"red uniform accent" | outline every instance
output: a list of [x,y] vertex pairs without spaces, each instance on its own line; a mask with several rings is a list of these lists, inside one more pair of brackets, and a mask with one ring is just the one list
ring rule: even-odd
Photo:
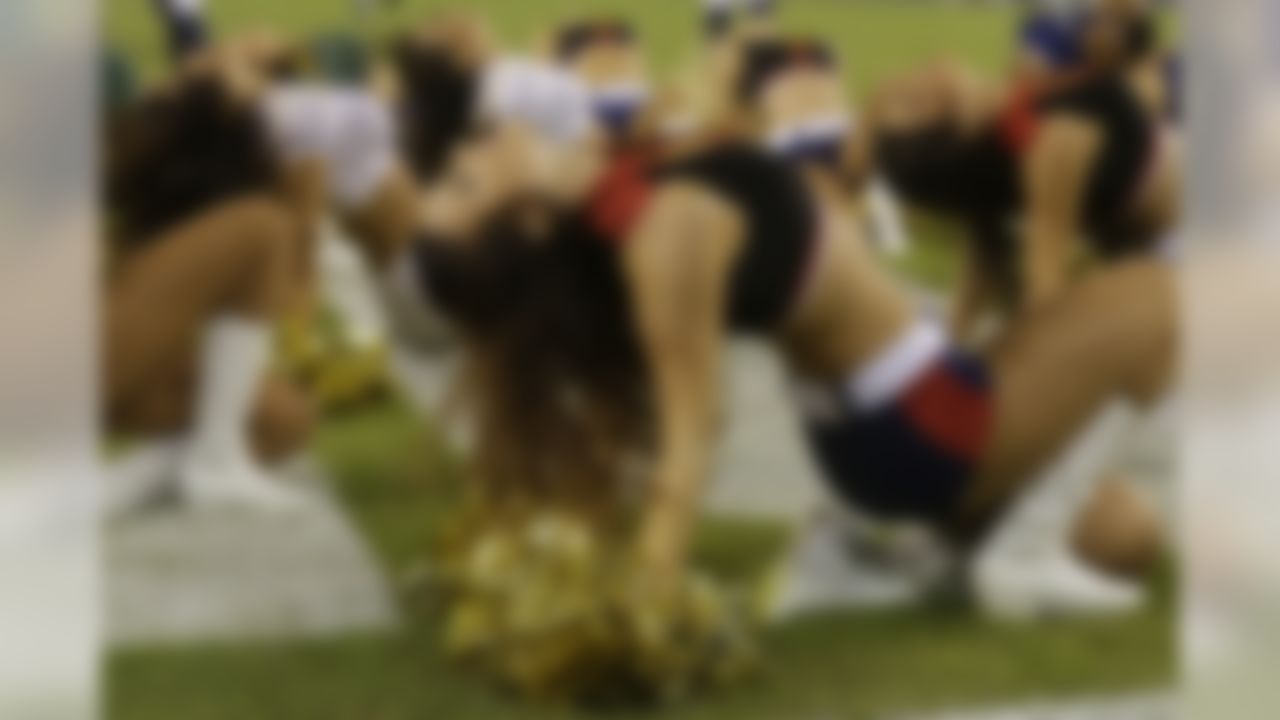
[[1037,106],[1042,95],[1036,88],[1028,83],[1015,88],[999,120],[1000,133],[1006,147],[1016,155],[1023,155],[1034,140],[1039,121]]
[[1040,125],[1039,106],[1046,98],[1080,84],[1091,77],[1090,73],[1079,70],[1060,72],[1050,79],[1036,81],[1024,80],[1016,84],[998,121],[1001,136],[1007,148],[1016,156],[1021,156],[1030,149]]
[[614,157],[592,194],[588,204],[590,220],[595,230],[617,243],[623,242],[643,214],[653,193],[653,186],[651,178],[652,163],[645,153],[624,151]]
[[993,409],[989,393],[980,388],[973,387],[943,363],[939,363],[918,381],[902,400],[902,409],[923,434],[947,452],[969,462],[977,462],[985,448],[992,427]]

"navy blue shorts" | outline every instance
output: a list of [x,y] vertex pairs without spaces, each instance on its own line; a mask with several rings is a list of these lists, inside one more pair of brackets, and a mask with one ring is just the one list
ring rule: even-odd
[[839,418],[809,422],[808,438],[827,478],[841,496],[859,508],[886,519],[909,519],[943,524],[953,520],[973,480],[990,435],[993,412],[990,373],[983,362],[969,355],[952,351],[941,357],[890,404],[870,412],[857,409],[850,400],[843,400]]

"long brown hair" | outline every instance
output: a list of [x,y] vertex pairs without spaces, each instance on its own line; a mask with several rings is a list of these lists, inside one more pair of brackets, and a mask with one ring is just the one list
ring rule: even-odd
[[625,495],[629,464],[649,447],[650,431],[647,376],[633,329],[630,304],[614,251],[576,215],[560,216],[550,237],[534,238],[513,209],[491,224],[478,245],[462,248],[424,238],[421,244],[428,286],[436,303],[456,324],[465,339],[467,358],[461,395],[476,430],[473,469],[488,500],[502,504],[553,503],[596,511],[614,509]]
[[107,129],[104,165],[106,205],[122,229],[121,240],[136,243],[154,238],[172,226],[234,197],[270,191],[277,186],[281,171],[271,150],[264,122],[251,104],[237,102],[217,77],[197,77],[167,92],[152,94],[119,114]]
[[404,90],[399,109],[404,130],[402,134],[402,149],[411,169],[420,181],[430,181],[442,170],[450,152],[472,126],[479,95],[479,73],[467,68],[444,49],[408,38],[401,38],[392,48],[392,57]]

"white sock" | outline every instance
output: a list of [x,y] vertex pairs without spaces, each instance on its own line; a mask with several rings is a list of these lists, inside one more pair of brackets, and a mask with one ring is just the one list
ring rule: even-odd
[[270,356],[271,332],[264,322],[225,315],[210,321],[204,334],[194,418],[188,451],[183,463],[181,483],[184,499],[195,504],[240,505],[268,509],[280,509],[294,504],[296,494],[273,482],[254,457],[248,439],[249,421]]
[[839,610],[900,607],[925,601],[939,585],[951,565],[951,555],[939,539],[925,528],[906,523],[881,522],[853,510],[837,500],[822,507],[800,526],[784,564],[773,581],[772,596],[764,612],[770,621],[788,621],[811,613]]
[[1026,547],[1037,549],[1046,544],[1056,544],[1058,538],[1067,536],[1074,525],[1082,508],[1088,503],[1101,477],[1117,454],[1120,445],[1137,425],[1135,412],[1127,403],[1113,402],[1102,408],[1050,465],[1024,490],[1014,507],[993,538],[997,543],[1001,536],[1017,536],[1028,539],[1036,538],[1038,542]]
[[1137,424],[1136,412],[1126,403],[1115,401],[1102,408],[1057,459],[1025,489],[979,551],[974,567],[977,597],[989,613],[1007,619],[1028,619],[1049,614],[1087,614],[1108,613],[1132,609],[1141,601],[1141,589],[1133,583],[1112,579],[1090,568],[1075,556],[1071,538],[1076,522],[1123,443]]
[[246,430],[253,403],[258,393],[269,358],[271,338],[269,329],[265,323],[226,315],[210,322],[203,338],[201,366],[191,450],[192,455],[219,459],[229,457],[248,457]]

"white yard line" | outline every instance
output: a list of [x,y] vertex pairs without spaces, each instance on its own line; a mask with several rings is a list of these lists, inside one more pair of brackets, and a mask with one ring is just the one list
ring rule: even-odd
[[309,495],[306,506],[283,516],[225,510],[190,511],[175,507],[152,509],[111,522],[105,534],[107,592],[106,627],[108,642],[116,647],[208,641],[311,638],[392,629],[398,624],[398,610],[374,556],[331,493],[318,480],[318,469],[301,467],[299,483]]

